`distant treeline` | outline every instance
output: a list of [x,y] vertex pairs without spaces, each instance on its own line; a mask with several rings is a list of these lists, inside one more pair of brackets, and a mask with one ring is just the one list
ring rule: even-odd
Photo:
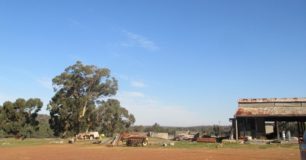
[[[139,125],[131,126],[127,129],[124,131],[137,132],[165,132],[170,134],[171,135],[175,135],[176,130],[177,131],[184,131],[197,132],[203,135],[227,136],[229,135],[231,130],[231,126],[212,125],[202,126],[182,127],[178,127],[160,126],[160,125],[156,123],[151,126],[145,126]],[[27,135],[27,137],[32,138],[50,138],[55,137],[53,131],[50,127],[49,123],[50,117],[49,115],[42,114],[38,114],[36,118],[37,122],[38,121],[37,125],[36,130],[31,130],[30,134]],[[15,137],[15,135],[9,134],[0,129],[0,138],[9,137]],[[102,133],[101,130],[100,133]]]
[[171,135],[175,135],[175,132],[178,131],[184,131],[197,132],[201,134],[201,135],[218,136],[229,136],[231,131],[232,126],[214,125],[199,126],[185,127],[177,127],[161,126],[157,123],[156,123],[151,126],[147,126],[137,125],[130,127],[130,130],[136,132],[151,132],[149,131],[156,132],[165,132],[170,134]]

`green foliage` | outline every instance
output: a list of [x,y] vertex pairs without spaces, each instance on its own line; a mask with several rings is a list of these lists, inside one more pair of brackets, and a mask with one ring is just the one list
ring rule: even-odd
[[4,130],[0,129],[0,138],[6,138],[7,136],[6,132]]
[[216,133],[219,133],[219,136],[230,136],[231,126],[223,126],[217,125],[207,126],[203,126],[185,127],[175,127],[161,126],[157,123],[156,123],[151,126],[134,126],[130,127],[130,130],[133,131],[138,131],[151,132],[149,131],[158,132],[164,132],[174,135],[176,131],[185,131],[198,132],[202,135],[216,135]]
[[49,122],[50,116],[48,115],[39,114],[37,117],[37,121],[39,121],[39,126],[38,124],[39,129],[40,130],[38,130],[32,134],[32,137],[37,138],[52,138],[53,136],[53,132],[51,128],[50,127]]
[[84,65],[78,61],[77,63],[65,69],[65,71],[53,79],[53,83],[55,91],[56,92],[49,105],[50,115],[51,117],[49,122],[51,128],[54,132],[54,136],[66,136],[73,135],[92,129],[94,126],[94,113],[96,105],[100,102],[102,98],[108,97],[116,94],[118,89],[117,80],[110,76],[110,70],[106,68],[99,68],[95,66],[91,65]]
[[130,130],[136,132],[144,132],[145,131],[145,127],[141,125],[137,125],[137,126],[130,127]]
[[165,130],[157,123],[155,123],[154,125],[153,123],[152,130],[154,132],[161,132]]
[[128,129],[135,121],[135,119],[133,115],[128,112],[125,108],[121,107],[120,102],[114,99],[110,99],[105,102],[101,102],[103,103],[97,108],[96,113],[96,124],[99,129],[99,131],[107,135],[107,136],[111,136],[115,133],[117,132],[121,132]]
[[16,137],[31,137],[32,134],[39,129],[38,126],[39,122],[36,119],[38,113],[43,105],[42,101],[38,98],[26,100],[20,98],[13,102],[8,101],[3,103],[3,105],[0,109],[0,130],[6,134],[3,136],[7,136],[12,135]]
[[[165,127],[160,126],[158,123],[155,123],[151,126],[135,126],[131,127],[131,130],[136,131],[140,129],[145,132],[166,132],[171,134],[172,132],[172,127]],[[174,134],[175,130],[173,128],[173,132]],[[173,127],[174,128],[177,129],[176,128],[176,127]]]
[[218,125],[213,125],[213,132],[215,136],[220,136],[220,126]]
[[222,148],[227,149],[227,148],[236,149],[255,149],[253,150],[261,149],[259,150],[265,149],[278,148],[282,147],[288,149],[292,149],[293,151],[297,149],[298,149],[298,145],[294,144],[264,144],[266,145],[258,144],[242,144],[244,145],[237,143],[224,143],[221,145],[218,143],[203,143],[184,141],[176,141],[174,146],[171,148],[175,148],[194,149],[199,148],[214,149],[218,149]]
[[58,139],[51,139],[33,138],[28,138],[21,141],[14,138],[6,138],[4,139],[0,139],[0,148],[15,147],[29,147],[29,146],[33,147],[35,146],[40,147],[40,145],[49,145],[55,142],[60,140]]

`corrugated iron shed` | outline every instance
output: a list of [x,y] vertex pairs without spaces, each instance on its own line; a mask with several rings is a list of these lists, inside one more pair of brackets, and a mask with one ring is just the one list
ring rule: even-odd
[[306,98],[261,98],[259,99],[240,99],[238,102],[239,107],[235,114],[235,117],[299,117],[306,116]]
[[277,107],[259,108],[244,108],[240,107],[242,108],[238,108],[237,113],[236,111],[235,117],[267,117],[271,116],[276,117],[283,116],[283,117],[287,116],[291,117],[292,116],[306,116],[306,107],[289,107],[291,108],[285,107]]
[[306,104],[306,98],[242,98],[244,99],[240,99],[239,98],[238,103],[268,103],[270,102],[275,103],[280,102],[278,103],[286,102],[290,103],[299,102],[305,102]]

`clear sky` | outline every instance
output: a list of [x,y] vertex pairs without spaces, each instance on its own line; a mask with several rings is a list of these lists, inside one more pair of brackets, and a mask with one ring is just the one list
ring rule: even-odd
[[[51,79],[62,72],[65,68],[79,60],[86,64],[91,64],[111,69],[112,75],[119,80],[119,91],[117,97],[123,105],[136,116],[136,124],[151,125],[156,122],[162,125],[173,126],[205,125],[210,124],[229,124],[228,118],[232,117],[237,107],[237,99],[242,98],[285,97],[306,97],[306,0],[300,0],[150,0],[139,0],[103,1],[85,0],[81,1],[73,0],[26,0],[0,0],[0,103],[18,98],[40,97],[46,105],[54,93],[52,89]],[[44,108],[41,113],[49,113]]]

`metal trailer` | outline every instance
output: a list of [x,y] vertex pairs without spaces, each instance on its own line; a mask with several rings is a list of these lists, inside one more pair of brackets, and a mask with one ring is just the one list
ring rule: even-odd
[[124,132],[126,133],[121,133],[121,138],[120,138],[122,142],[126,142],[126,145],[129,146],[146,146],[148,143],[148,139],[146,135],[142,135],[138,133],[132,133]]
[[129,146],[147,146],[148,142],[148,138],[147,137],[139,136],[130,136],[132,137],[128,137],[126,141],[126,145]]
[[134,133],[136,132],[132,133],[124,132],[120,134],[117,134],[115,138],[114,139],[111,144],[112,144],[112,146],[118,145],[119,142],[123,142],[124,145],[124,143],[128,146],[147,146],[148,144],[148,139],[146,135],[142,135],[139,133]]

